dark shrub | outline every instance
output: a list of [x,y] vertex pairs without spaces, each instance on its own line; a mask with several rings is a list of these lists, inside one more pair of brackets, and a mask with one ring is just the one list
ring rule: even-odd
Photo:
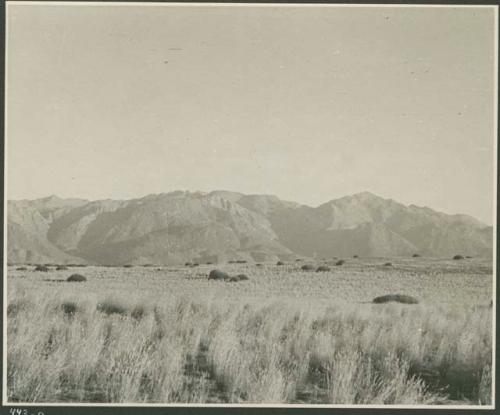
[[346,262],[343,260],[338,260],[335,264],[336,266],[340,266],[344,264]]
[[243,264],[248,262],[245,260],[237,260],[236,263]]
[[112,300],[105,300],[97,305],[97,311],[104,313],[108,315],[114,314],[125,315],[127,314],[127,308],[123,305],[119,303]]
[[237,277],[239,281],[247,280],[250,278],[247,275],[243,274],[239,274],[235,277]]
[[467,260],[468,259],[474,258],[471,256],[466,256]]
[[261,263],[257,263],[256,265],[257,267],[261,267],[263,265]]
[[233,277],[230,277],[228,281],[231,282],[238,282],[239,280],[240,279],[236,276],[231,276]]
[[233,264],[237,262],[233,260],[231,260],[227,262],[230,264]]
[[316,272],[327,272],[331,270],[330,267],[322,265],[323,266],[319,266],[316,270]]
[[43,265],[37,265],[34,270],[37,271],[44,272],[48,272],[49,270],[49,268],[47,266]]
[[306,264],[302,266],[301,269],[305,271],[310,271],[315,269],[314,265]]
[[417,304],[418,300],[415,298],[407,295],[399,294],[390,294],[388,295],[380,296],[373,299],[373,303],[378,304],[390,302],[397,302],[407,304]]
[[56,267],[56,271],[64,270],[68,270],[68,267],[64,265],[60,265]]
[[455,255],[453,258],[453,260],[461,260],[465,258],[461,255]]
[[31,308],[29,302],[23,299],[19,299],[9,303],[7,309],[7,315],[10,317],[14,317],[20,312]]
[[194,263],[193,262],[192,267],[198,267],[199,265],[199,263]]
[[131,313],[131,317],[137,320],[138,320],[142,319],[145,315],[146,314],[146,310],[144,306],[142,305],[137,305],[132,309]]
[[19,267],[15,270],[21,271],[25,271],[28,269],[25,267]]
[[353,255],[353,258],[358,258],[358,255]]
[[392,263],[388,262],[383,265],[389,267],[392,266]]
[[122,266],[125,268],[131,268],[134,266],[131,264],[127,264]]
[[297,262],[301,262],[303,260],[299,259],[294,260]]
[[191,262],[187,262],[183,265],[188,266],[192,266],[192,263]]
[[211,261],[205,263],[208,265],[212,265],[213,263],[214,262],[209,262]]
[[215,269],[217,270],[212,270],[209,274],[208,279],[211,280],[224,280],[229,279],[229,275],[226,273],[222,271]]
[[420,257],[420,255],[418,254],[413,254],[412,257],[415,258]]
[[279,261],[275,264],[278,266],[280,266],[284,265],[284,262],[280,261]]
[[72,316],[73,315],[77,312],[78,308],[76,304],[77,303],[67,301],[61,304],[61,308],[64,314],[68,316]]
[[69,282],[83,282],[87,280],[83,275],[79,274],[72,274],[72,275],[68,277],[66,281]]

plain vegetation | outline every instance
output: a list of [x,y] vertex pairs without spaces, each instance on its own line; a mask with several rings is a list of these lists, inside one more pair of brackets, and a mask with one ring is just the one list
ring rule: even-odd
[[[227,284],[207,279],[211,267],[135,267],[132,272],[119,267],[87,267],[85,284],[57,284],[54,279],[64,281],[72,271],[53,271],[53,280],[44,280],[37,272],[9,270],[7,323],[7,389],[9,401],[18,402],[291,403],[382,404],[491,404],[492,352],[491,263],[482,260],[460,261],[391,259],[392,267],[384,267],[385,259],[363,259],[304,277],[300,264],[235,264],[221,268],[218,272],[239,278],[243,275],[250,279],[241,284]],[[390,302],[372,300],[399,292]],[[395,302],[408,297],[410,305]]]

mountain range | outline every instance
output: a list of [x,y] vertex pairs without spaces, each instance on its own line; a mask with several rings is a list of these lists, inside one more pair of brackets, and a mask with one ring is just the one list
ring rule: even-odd
[[9,263],[82,263],[116,265],[125,264],[180,264],[188,261],[203,262],[222,262],[233,260],[269,261],[294,259],[298,257],[397,256],[410,256],[414,254],[437,257],[449,257],[457,254],[488,257],[492,255],[493,229],[470,216],[445,214],[426,207],[409,206],[365,192],[329,201],[316,208],[283,200],[271,195],[248,195],[230,191],[196,192],[175,191],[129,200],[105,200],[63,199],[56,196],[33,200],[8,201],[7,253]]

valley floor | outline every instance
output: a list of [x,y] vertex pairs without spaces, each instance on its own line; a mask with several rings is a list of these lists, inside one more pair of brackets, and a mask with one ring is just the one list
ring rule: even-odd
[[[349,260],[340,267],[330,260],[328,272],[301,271],[302,262],[284,264],[246,264],[202,265],[198,267],[83,267],[60,271],[38,272],[10,267],[8,271],[8,398],[13,402],[242,403],[381,404],[456,404],[485,405],[491,403],[492,333],[492,262],[474,258],[460,261],[423,258],[364,258]],[[373,297],[390,293],[408,294],[420,300],[418,305],[371,304]],[[217,267],[231,274],[245,273],[250,280],[235,283],[207,280],[208,271]],[[87,282],[68,283],[65,278],[76,272],[86,276]]]

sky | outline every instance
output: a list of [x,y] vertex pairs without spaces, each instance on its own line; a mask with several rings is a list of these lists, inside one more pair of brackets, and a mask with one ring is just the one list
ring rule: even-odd
[[493,7],[337,7],[315,6],[171,6],[11,4],[7,8],[7,104],[6,149],[7,195],[9,199],[31,199],[53,195],[91,199],[125,199],[176,190],[202,191],[223,190],[276,195],[283,199],[315,206],[335,198],[363,191],[449,213],[466,213],[492,225],[495,166],[495,53],[496,19]]

